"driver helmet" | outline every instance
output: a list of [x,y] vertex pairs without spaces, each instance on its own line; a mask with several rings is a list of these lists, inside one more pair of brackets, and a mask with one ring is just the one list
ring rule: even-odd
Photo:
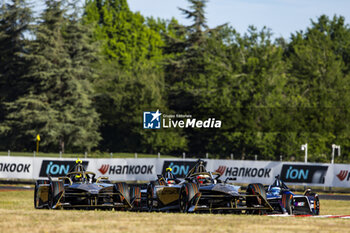
[[197,178],[197,180],[199,184],[203,184],[207,182],[206,181],[209,176],[207,175],[198,175]]
[[168,180],[167,183],[170,184],[175,184],[175,180]]
[[82,180],[82,174],[77,174],[75,175],[75,179],[77,182],[81,182]]
[[272,187],[270,191],[271,191],[271,194],[276,196],[280,194],[281,188],[279,187]]

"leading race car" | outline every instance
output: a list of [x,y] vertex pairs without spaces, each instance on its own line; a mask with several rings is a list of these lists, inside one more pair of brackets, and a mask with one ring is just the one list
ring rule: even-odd
[[245,193],[239,193],[239,186],[235,186],[227,183],[228,179],[224,181],[219,179],[220,173],[207,171],[204,166],[204,161],[199,160],[195,166],[191,169],[183,181],[178,180],[172,175],[170,169],[165,176],[159,175],[157,180],[149,184],[147,191],[147,204],[149,209],[163,211],[176,210],[182,212],[190,212],[241,213],[256,213],[261,214],[268,210],[273,210],[266,198],[265,190],[262,184],[250,184]]
[[47,180],[37,180],[35,185],[34,198],[34,208],[41,208],[56,209],[67,208],[71,208],[94,209],[98,208],[105,209],[131,209],[136,208],[140,205],[141,197],[140,187],[134,186],[130,186],[125,183],[112,184],[107,177],[99,177],[96,179],[94,173],[86,171],[81,160],[77,159],[76,164],[66,176],[62,177],[58,177],[58,180],[53,180],[49,175]]
[[310,215],[319,215],[320,211],[320,203],[318,194],[314,193],[309,189],[306,190],[303,195],[298,195],[293,193],[280,178],[279,176],[276,176],[273,184],[269,186],[266,191],[267,193],[267,199],[274,210],[269,213],[284,214],[292,214],[299,215],[297,214]]

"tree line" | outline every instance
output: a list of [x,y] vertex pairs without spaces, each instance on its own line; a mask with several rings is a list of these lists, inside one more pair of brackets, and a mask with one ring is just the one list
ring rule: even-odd
[[[300,148],[301,144],[308,143],[310,161],[329,162],[332,144],[341,145],[344,155],[350,148],[349,126],[350,94],[350,29],[342,16],[330,17],[323,15],[311,21],[309,27],[291,34],[289,38],[273,38],[273,32],[266,27],[259,29],[251,25],[244,34],[238,33],[231,24],[208,28],[205,12],[206,0],[189,0],[189,9],[178,8],[191,21],[192,25],[182,25],[175,18],[163,19],[142,16],[140,12],[131,11],[126,0],[88,0],[82,8],[77,7],[77,2],[46,0],[44,9],[39,17],[34,17],[33,10],[25,0],[12,0],[2,3],[0,11],[0,150],[34,151],[35,145],[34,141],[37,133],[42,137],[41,148],[45,151],[97,151],[178,154],[184,152],[195,157],[207,153],[220,158],[226,158],[231,154],[240,159],[253,159],[256,154],[259,159],[278,160],[281,154],[287,160],[302,160],[304,155]],[[169,114],[188,114],[200,119],[216,118],[222,121],[221,129],[174,128],[155,130],[143,130],[142,117],[144,111],[157,111]]]

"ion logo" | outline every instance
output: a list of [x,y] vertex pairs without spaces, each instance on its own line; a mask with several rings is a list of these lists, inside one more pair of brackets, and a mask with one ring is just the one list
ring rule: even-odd
[[146,129],[160,129],[161,127],[161,114],[158,109],[156,112],[144,112],[143,115],[143,128]]
[[347,180],[349,180],[350,178],[350,173],[348,177],[348,174],[349,172],[346,170],[342,170],[339,172],[340,173],[336,175],[340,181],[343,181],[347,176]]
[[282,166],[281,175],[281,179],[286,182],[297,183],[316,183],[323,184],[325,181],[325,176],[328,169],[328,166],[308,165],[297,165],[285,164]]
[[[171,169],[172,167],[172,173],[178,178],[183,178],[187,175],[191,168],[193,168],[196,164],[198,162],[194,161],[164,161],[162,172],[163,175],[166,171],[166,168],[170,167]],[[206,166],[206,162],[204,162],[204,166]]]
[[309,170],[310,169],[294,169],[292,168],[294,167],[290,166],[287,171],[286,178],[287,179],[300,179],[298,180],[302,179],[306,180],[308,178]]
[[[43,160],[41,168],[39,175],[41,177],[47,177],[47,175],[51,175],[53,177],[57,177],[66,175],[70,170],[72,168],[73,168],[76,163],[75,161],[61,161],[47,160]],[[82,163],[85,168],[88,166],[88,161],[83,161],[83,163]]]

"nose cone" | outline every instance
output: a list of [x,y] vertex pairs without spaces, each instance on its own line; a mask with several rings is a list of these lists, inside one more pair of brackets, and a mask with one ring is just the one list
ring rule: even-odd
[[[76,187],[72,187],[72,188],[76,188],[78,189],[83,190],[92,194],[98,194],[99,192],[102,188],[95,184],[79,184],[81,185],[76,185]],[[73,184],[72,186],[74,186]]]
[[214,191],[218,191],[221,192],[235,196],[239,194],[238,193],[239,186],[237,186],[226,184],[218,184],[214,186],[212,190]]

